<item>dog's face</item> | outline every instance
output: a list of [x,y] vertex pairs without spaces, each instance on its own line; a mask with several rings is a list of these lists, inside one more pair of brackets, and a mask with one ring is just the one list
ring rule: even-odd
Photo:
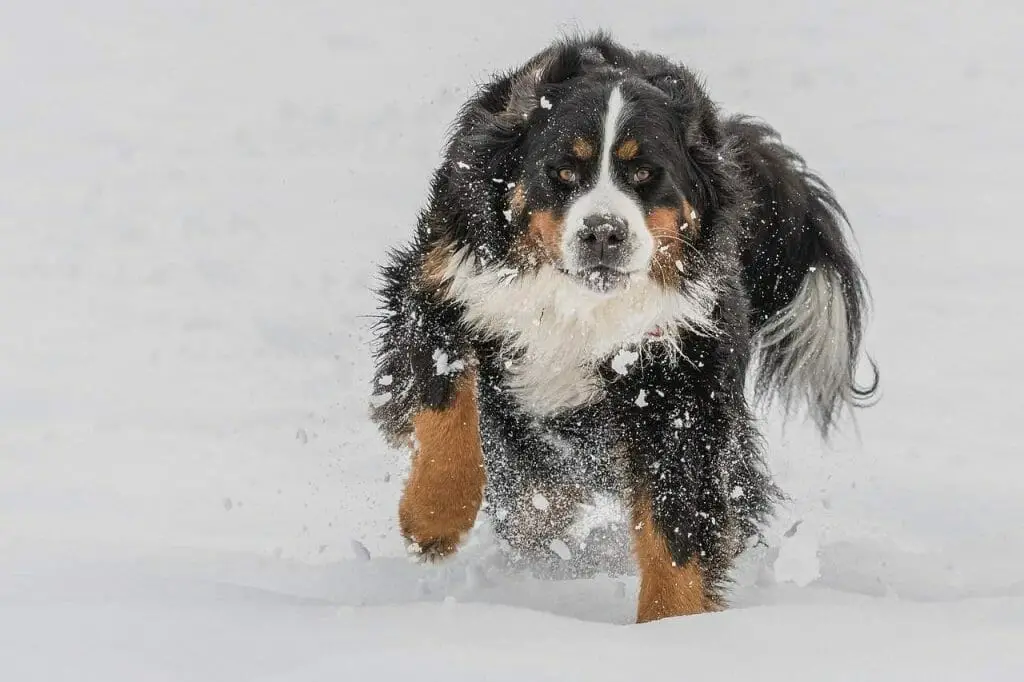
[[423,221],[428,249],[423,258],[424,282],[443,298],[457,303],[462,322],[479,334],[502,341],[503,352],[523,354],[506,367],[509,386],[532,413],[547,414],[595,400],[604,387],[592,364],[629,345],[656,339],[663,348],[676,349],[681,332],[716,333],[712,313],[718,294],[713,270],[720,217],[739,204],[724,170],[730,150],[722,147],[717,111],[690,73],[653,59],[628,72],[615,65],[623,62],[613,46],[581,49],[570,44],[539,56],[521,69],[489,85],[464,110],[434,185],[435,204]]
[[685,250],[697,236],[700,221],[689,196],[694,184],[689,162],[680,143],[680,126],[663,92],[646,83],[597,80],[542,97],[521,143],[521,172],[507,196],[512,222],[522,232],[513,250],[522,267],[551,266],[587,290],[612,295],[639,279],[649,278],[668,286],[678,286],[679,276],[687,271]]

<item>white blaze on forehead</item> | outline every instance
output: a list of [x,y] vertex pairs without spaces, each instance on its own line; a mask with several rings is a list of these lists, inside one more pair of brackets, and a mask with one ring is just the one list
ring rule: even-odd
[[607,104],[602,133],[602,148],[600,162],[600,176],[598,184],[607,183],[612,184],[611,171],[612,148],[617,137],[619,126],[625,110],[625,104],[620,89],[617,85],[612,91]]
[[643,210],[636,200],[616,185],[613,173],[614,156],[613,149],[623,121],[628,111],[628,106],[623,97],[620,87],[616,85],[609,96],[602,124],[600,166],[597,180],[593,187],[576,199],[566,216],[565,228],[563,232],[562,249],[567,270],[578,270],[577,259],[578,232],[583,226],[584,218],[596,214],[614,214],[626,221],[630,235],[629,241],[633,248],[632,256],[624,266],[625,270],[639,274],[646,273],[655,247],[654,241],[646,227]]

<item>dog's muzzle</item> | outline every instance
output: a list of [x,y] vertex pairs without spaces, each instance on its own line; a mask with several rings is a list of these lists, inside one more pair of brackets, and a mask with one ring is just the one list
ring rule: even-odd
[[628,268],[632,256],[635,249],[627,221],[622,217],[612,213],[604,212],[586,216],[573,238],[574,252],[574,275],[588,288],[601,292],[608,292],[627,282],[630,274]]

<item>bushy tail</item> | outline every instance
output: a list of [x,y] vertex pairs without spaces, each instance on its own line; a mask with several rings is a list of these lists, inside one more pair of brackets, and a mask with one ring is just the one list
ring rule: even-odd
[[744,247],[744,273],[752,304],[752,321],[759,350],[754,394],[762,401],[778,400],[788,413],[803,403],[825,437],[844,408],[870,404],[878,391],[878,371],[871,361],[872,380],[867,386],[858,385],[855,375],[860,355],[868,298],[866,283],[844,234],[847,217],[828,186],[807,168],[801,156],[782,144],[778,135],[771,127],[743,116],[728,119],[725,129],[735,142],[740,160],[756,193],[748,217],[749,230]]

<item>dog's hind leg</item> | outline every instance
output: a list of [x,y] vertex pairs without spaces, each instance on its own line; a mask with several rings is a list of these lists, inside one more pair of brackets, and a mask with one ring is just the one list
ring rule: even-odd
[[401,531],[413,550],[430,560],[442,558],[455,552],[462,538],[473,526],[482,502],[486,479],[482,456],[475,372],[466,372],[457,382],[451,402],[447,406],[439,408],[424,408],[412,417],[414,448],[411,471],[400,502],[399,513]]

